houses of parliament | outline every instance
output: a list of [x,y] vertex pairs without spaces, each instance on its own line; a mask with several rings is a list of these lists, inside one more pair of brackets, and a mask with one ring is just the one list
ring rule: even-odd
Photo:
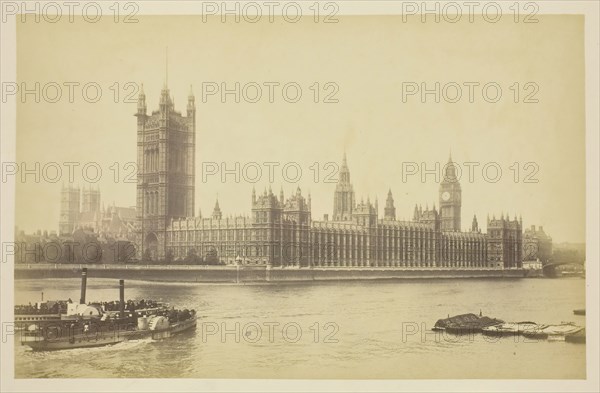
[[160,94],[159,108],[148,115],[145,94],[142,88],[137,105],[137,160],[138,164],[136,240],[139,258],[157,260],[182,259],[189,255],[212,256],[224,263],[259,264],[275,267],[365,267],[434,268],[522,268],[522,219],[504,217],[487,219],[487,234],[481,231],[477,218],[473,217],[470,231],[461,231],[461,188],[451,158],[444,168],[444,176],[439,188],[439,209],[415,207],[412,221],[397,221],[392,191],[388,192],[382,216],[377,202],[356,200],[345,155],[342,162],[333,198],[333,215],[314,221],[311,212],[311,196],[304,196],[300,188],[286,197],[282,190],[277,197],[270,189],[260,193],[253,190],[251,197],[251,215],[224,218],[217,200],[211,217],[194,216],[196,118],[195,98],[190,90],[185,115],[175,109],[166,82]]

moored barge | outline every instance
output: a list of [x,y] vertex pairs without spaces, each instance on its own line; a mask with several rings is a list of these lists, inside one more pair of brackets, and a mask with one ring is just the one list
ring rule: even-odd
[[481,311],[479,316],[473,313],[463,314],[438,320],[435,324],[432,330],[440,331],[440,330],[455,334],[469,334],[482,332],[483,328],[504,323],[504,321],[495,318],[491,318],[486,316],[482,316]]

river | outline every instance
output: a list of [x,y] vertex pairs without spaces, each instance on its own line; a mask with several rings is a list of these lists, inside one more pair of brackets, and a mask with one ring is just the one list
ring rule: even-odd
[[[557,323],[569,320],[585,326],[585,316],[573,316],[573,309],[585,308],[585,280],[578,278],[555,279],[458,279],[305,283],[274,285],[197,284],[126,281],[126,298],[162,300],[178,307],[194,308],[200,317],[197,329],[162,341],[141,340],[105,347],[47,352],[34,352],[20,345],[18,331],[15,337],[15,378],[22,378],[287,378],[416,379],[427,378],[585,378],[585,345],[510,337],[494,339],[480,335],[458,336],[435,334],[429,330],[437,319],[468,312],[480,313],[508,321],[534,321],[540,323]],[[15,280],[16,304],[39,301],[42,290],[46,300],[79,299],[79,280],[63,279]],[[87,300],[118,300],[118,280],[89,278]]]

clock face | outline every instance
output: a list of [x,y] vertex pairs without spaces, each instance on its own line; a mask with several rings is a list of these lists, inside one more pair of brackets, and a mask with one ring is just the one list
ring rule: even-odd
[[442,193],[442,200],[444,201],[448,201],[450,198],[450,193],[447,191],[446,191]]

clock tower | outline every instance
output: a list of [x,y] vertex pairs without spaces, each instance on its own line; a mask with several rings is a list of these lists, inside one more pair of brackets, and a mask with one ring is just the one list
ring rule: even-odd
[[456,171],[456,166],[450,155],[448,162],[443,169],[443,177],[439,188],[441,224],[441,231],[461,231],[461,190]]

